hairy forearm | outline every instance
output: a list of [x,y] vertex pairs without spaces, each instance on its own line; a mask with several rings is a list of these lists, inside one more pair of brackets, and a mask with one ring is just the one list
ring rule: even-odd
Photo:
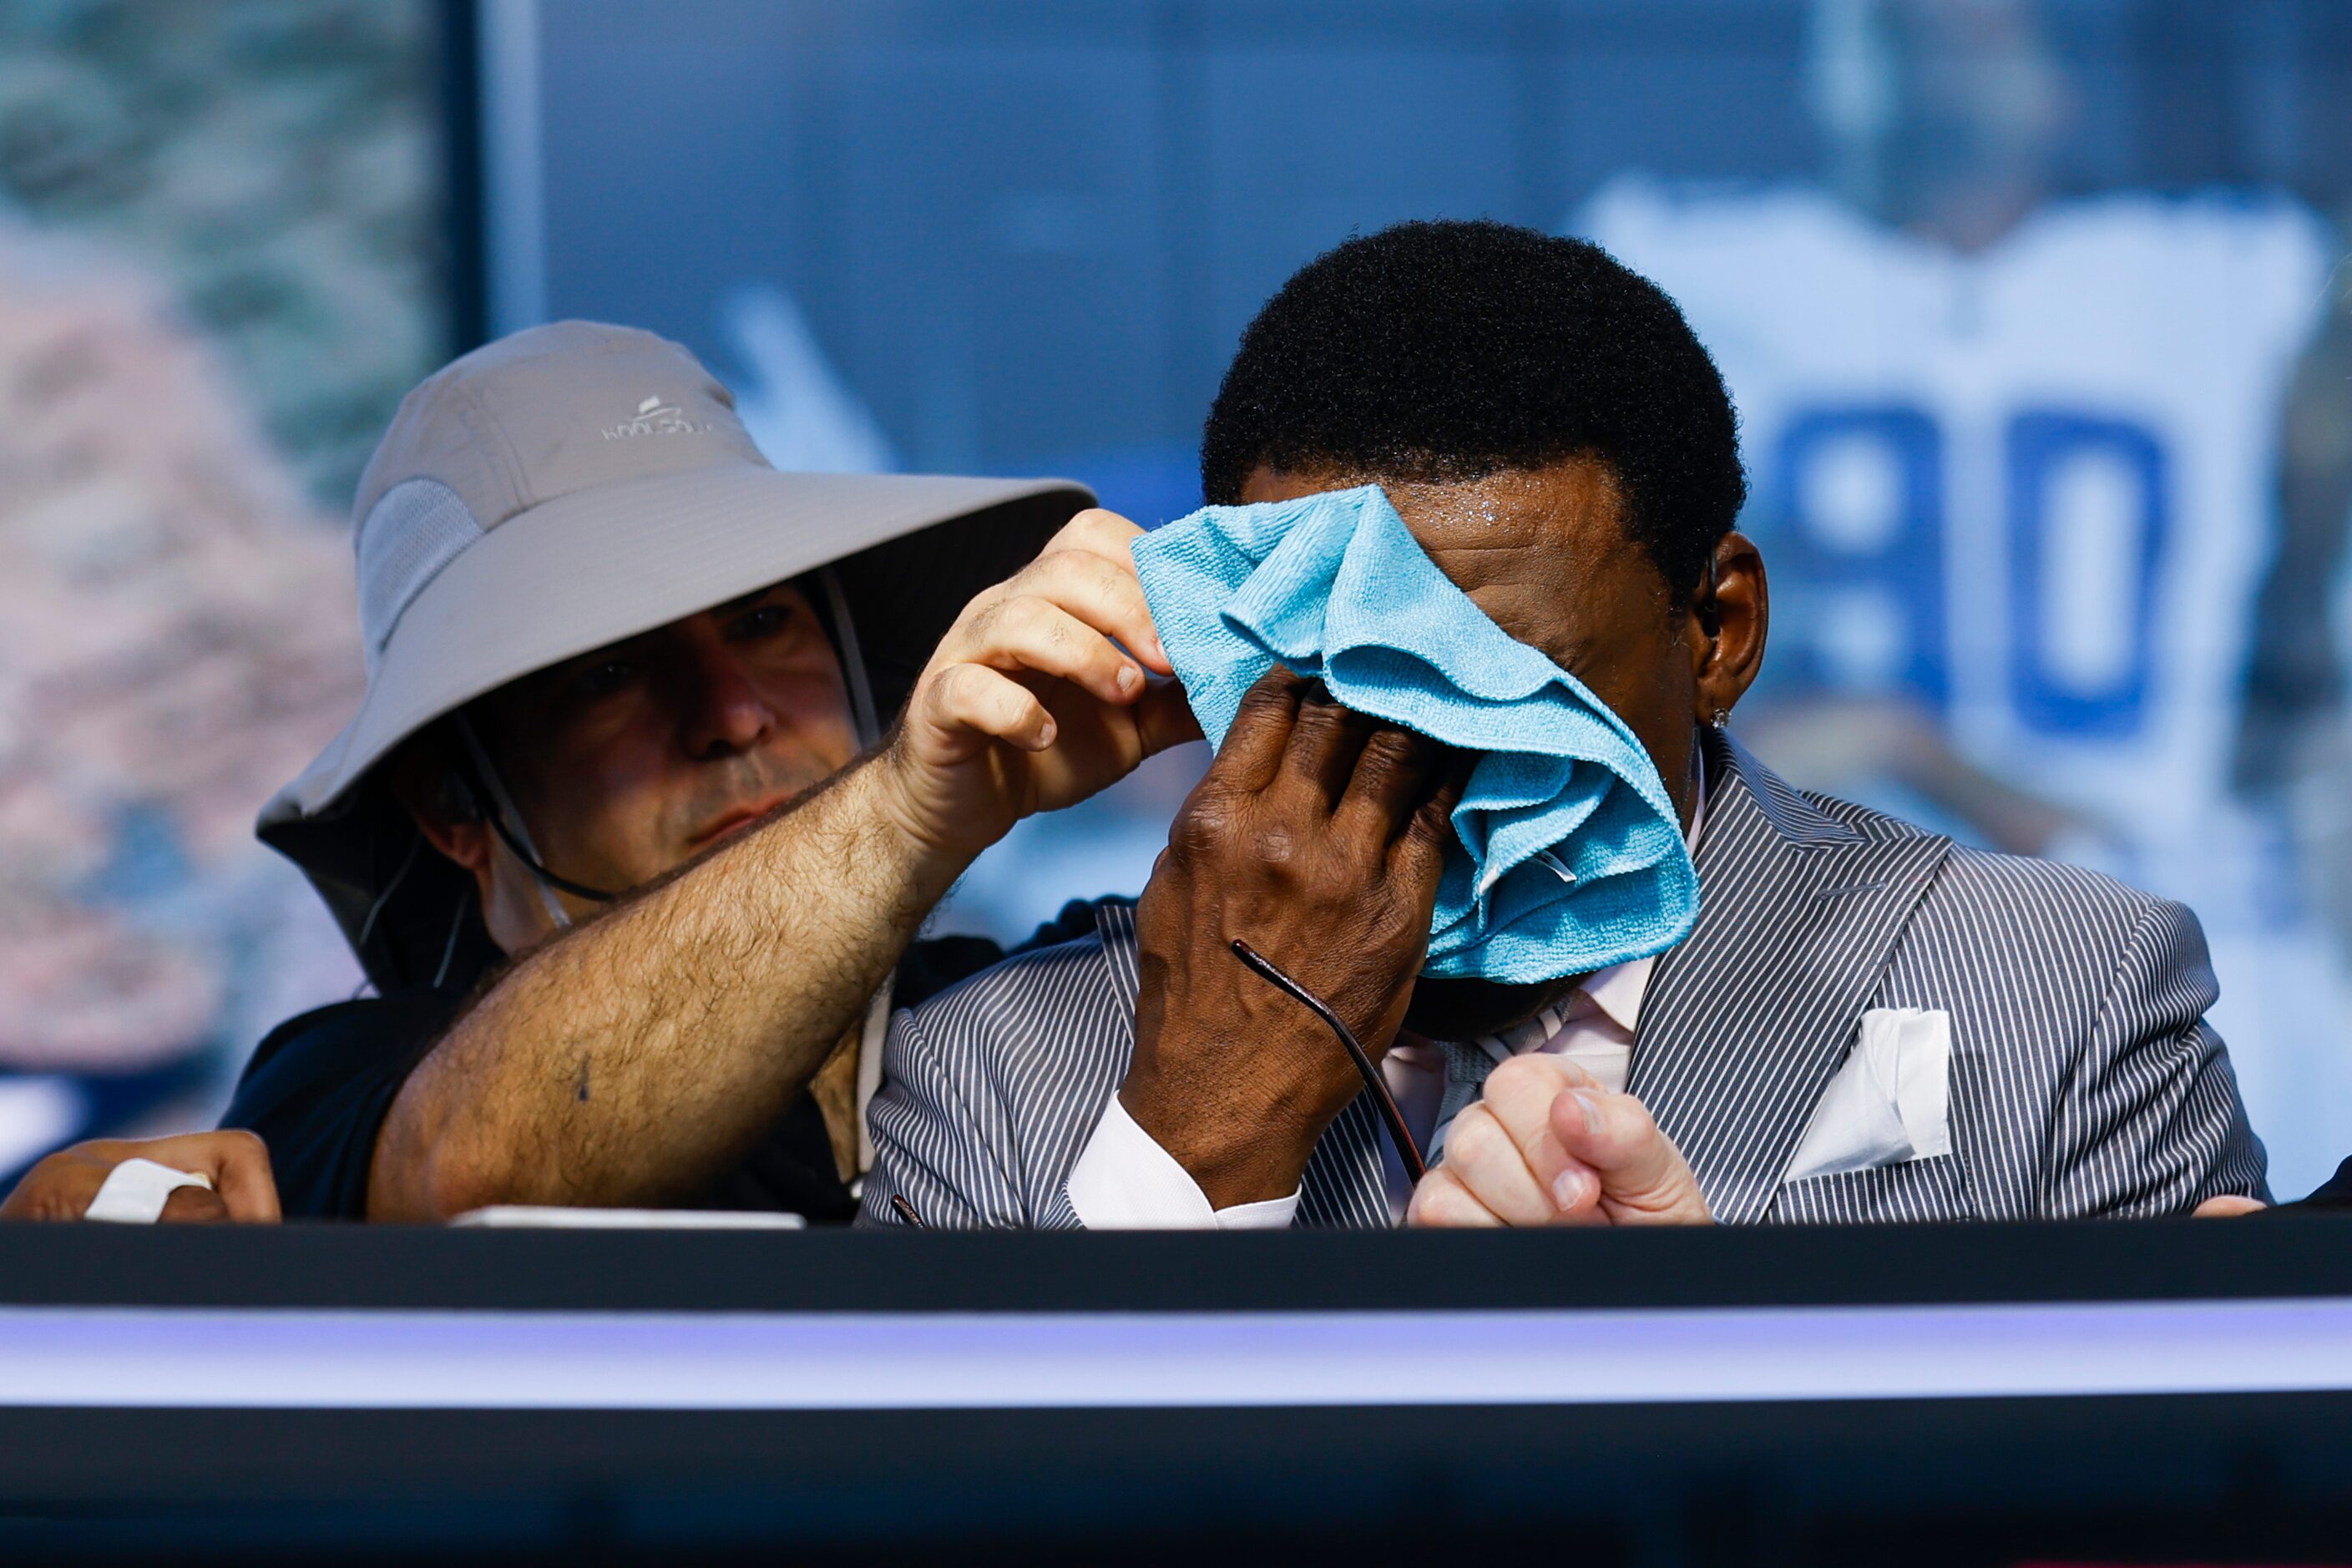
[[919,841],[889,810],[882,763],[869,761],[708,858],[523,959],[451,1029],[411,1075],[381,1129],[370,1173],[370,1217],[425,1220],[498,1202],[614,1205],[675,1201],[729,1170],[799,1094],[884,981],[929,911],[967,861]]

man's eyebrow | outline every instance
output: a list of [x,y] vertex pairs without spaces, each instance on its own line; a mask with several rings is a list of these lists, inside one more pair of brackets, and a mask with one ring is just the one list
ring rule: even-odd
[[[556,678],[588,662],[602,658],[610,658],[644,643],[662,628],[656,627],[585,651],[541,668],[522,679],[528,681],[536,681]],[[762,599],[792,584],[788,581],[770,584],[722,603],[700,613],[723,617],[754,606]]]

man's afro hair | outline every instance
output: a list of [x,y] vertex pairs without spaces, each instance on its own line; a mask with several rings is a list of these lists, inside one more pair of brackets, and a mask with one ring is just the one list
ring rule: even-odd
[[1590,454],[1607,463],[1628,500],[1630,532],[1647,548],[1677,604],[1685,604],[1746,498],[1733,409],[1720,375],[1672,300],[1592,244],[1490,221],[1407,222],[1342,244],[1294,274],[1247,328],[1208,416],[1201,450],[1203,495],[1213,504],[1234,504],[1254,468],[1300,473],[1332,468],[1399,482],[1469,479]]

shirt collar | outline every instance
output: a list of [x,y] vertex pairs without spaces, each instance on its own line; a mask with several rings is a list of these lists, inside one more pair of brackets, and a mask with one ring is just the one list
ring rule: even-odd
[[1613,965],[1591,974],[1580,989],[1604,1016],[1630,1035],[1637,1033],[1643,999],[1657,959],[1653,955]]

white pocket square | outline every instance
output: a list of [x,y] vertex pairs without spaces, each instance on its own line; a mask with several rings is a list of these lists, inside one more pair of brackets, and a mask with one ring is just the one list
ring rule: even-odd
[[1857,1043],[1823,1092],[1783,1181],[1792,1182],[1894,1164],[1950,1153],[1951,1144],[1948,1120],[1950,1032],[1948,1014],[1941,1010],[1881,1007],[1863,1014]]

